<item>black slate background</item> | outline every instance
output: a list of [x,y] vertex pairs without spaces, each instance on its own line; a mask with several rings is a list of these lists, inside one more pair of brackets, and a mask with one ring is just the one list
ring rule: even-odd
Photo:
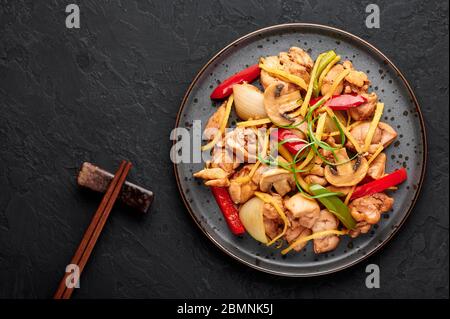
[[[52,295],[101,197],[77,189],[74,177],[81,161],[92,161],[113,171],[123,157],[135,163],[129,179],[155,190],[156,198],[150,215],[143,217],[122,207],[115,208],[82,278],[81,289],[74,294],[75,298],[152,298],[157,297],[286,298],[356,298],[439,298],[448,297],[449,249],[448,217],[449,213],[448,160],[449,120],[448,1],[375,1],[381,8],[381,29],[367,29],[364,24],[367,1],[285,1],[281,0],[165,1],[16,1],[2,0],[0,7],[0,298],[46,298]],[[410,81],[422,106],[428,132],[429,151],[427,175],[420,199],[403,228],[388,245],[365,262],[339,273],[317,278],[301,279],[281,278],[257,272],[240,264],[221,252],[201,234],[191,219],[178,194],[169,157],[169,132],[173,127],[180,102],[192,78],[214,53],[236,38],[259,28],[286,22],[314,22],[342,28],[371,42],[393,60]],[[79,3],[81,11],[81,29],[66,29],[64,8],[69,3]],[[365,265],[376,262],[381,267],[381,289],[365,288]]]

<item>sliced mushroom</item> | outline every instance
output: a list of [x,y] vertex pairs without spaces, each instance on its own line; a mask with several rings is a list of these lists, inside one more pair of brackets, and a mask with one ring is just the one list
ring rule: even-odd
[[327,180],[324,178],[323,177],[312,174],[308,174],[310,175],[306,175],[304,179],[306,183],[311,184],[318,184],[322,186],[324,186],[327,184]]
[[319,164],[314,164],[310,171],[308,173],[322,177],[323,175],[324,177],[324,168]]
[[278,168],[272,168],[274,169],[269,169],[261,173],[259,184],[260,190],[264,192],[269,192],[273,187],[278,194],[282,196],[291,191],[294,183],[292,173],[286,170]]
[[264,93],[264,104],[265,110],[269,118],[275,123],[279,125],[288,125],[293,123],[294,119],[290,117],[287,113],[293,110],[299,106],[298,101],[301,97],[299,91],[295,91],[287,94],[288,86],[283,83],[274,83],[267,87]]
[[259,185],[260,183],[261,177],[263,173],[271,169],[269,166],[263,164],[259,166],[259,167],[253,175],[252,180],[255,184]]
[[335,166],[327,165],[325,168],[324,174],[327,181],[331,184],[338,187],[347,186],[352,186],[358,184],[366,176],[368,169],[368,165],[367,161],[363,156],[359,156],[354,160],[350,161],[345,148],[342,148],[337,151],[335,151],[337,164]]

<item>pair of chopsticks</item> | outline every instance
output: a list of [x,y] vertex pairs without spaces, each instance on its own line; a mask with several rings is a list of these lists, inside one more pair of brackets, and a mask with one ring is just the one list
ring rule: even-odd
[[[88,260],[97,241],[115,202],[125,181],[132,164],[126,161],[122,161],[109,186],[82,239],[70,263],[78,266],[78,275],[80,276]],[[71,296],[74,289],[72,286],[67,284],[68,277],[72,274],[66,272],[59,285],[53,299],[69,299]]]

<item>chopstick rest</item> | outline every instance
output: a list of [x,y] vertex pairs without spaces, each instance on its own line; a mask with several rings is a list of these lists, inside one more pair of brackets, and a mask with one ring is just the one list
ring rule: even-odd
[[[77,184],[82,187],[98,192],[105,193],[114,176],[113,174],[89,162],[84,162],[81,167],[77,177]],[[153,192],[135,184],[126,181],[123,186],[118,199],[123,203],[142,213],[147,213],[153,201],[154,197]]]

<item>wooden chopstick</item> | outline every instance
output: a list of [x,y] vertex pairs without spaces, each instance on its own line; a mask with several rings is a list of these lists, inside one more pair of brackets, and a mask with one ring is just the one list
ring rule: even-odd
[[[85,250],[78,265],[79,265],[80,273],[81,274],[85,266],[100,235],[112,209],[114,204],[117,199],[131,167],[131,163],[127,162],[125,166],[124,171],[121,176],[105,208],[104,212],[101,216],[99,221]],[[66,288],[66,289],[63,295],[63,299],[69,299],[74,289],[75,288]]]
[[[131,166],[131,162],[122,161],[102,200],[87,229],[70,263],[79,266],[79,274],[80,276],[84,268],[109,215],[116,200],[124,183]],[[53,299],[69,299],[74,289],[66,286],[66,280],[70,273],[66,273],[61,281],[55,294]]]

